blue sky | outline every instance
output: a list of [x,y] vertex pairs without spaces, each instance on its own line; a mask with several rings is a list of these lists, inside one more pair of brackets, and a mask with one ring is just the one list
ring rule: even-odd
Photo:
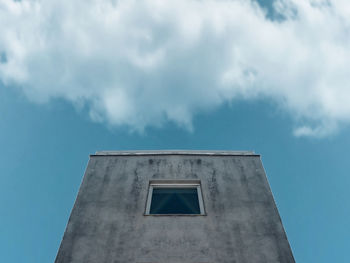
[[71,105],[59,100],[43,106],[30,103],[18,92],[1,87],[0,109],[2,113],[0,120],[2,152],[0,162],[2,168],[0,190],[1,222],[0,246],[3,262],[53,262],[82,178],[89,154],[106,149],[218,149],[237,150],[244,149],[253,150],[261,155],[273,193],[297,262],[348,262],[348,250],[350,231],[348,224],[350,217],[348,197],[348,190],[350,186],[348,152],[350,145],[349,129],[345,129],[337,135],[325,139],[297,138],[291,134],[290,119],[276,110],[274,106],[265,101],[254,103],[239,102],[224,106],[214,111],[198,115],[194,121],[194,129],[191,133],[170,123],[164,127],[147,129],[144,134],[131,133],[125,128],[108,129],[105,125],[93,123],[81,112],[77,112]]
[[350,208],[348,190],[350,186],[348,152],[350,145],[350,111],[349,66],[350,56],[348,30],[350,12],[346,1],[307,1],[281,0],[273,7],[269,1],[263,1],[270,13],[249,1],[168,1],[167,6],[156,0],[143,1],[137,6],[131,1],[92,1],[87,3],[63,1],[41,2],[0,0],[0,144],[2,148],[0,162],[0,249],[2,262],[53,262],[81,181],[90,154],[100,150],[155,149],[204,149],[253,150],[261,155],[273,193],[297,262],[348,262]]

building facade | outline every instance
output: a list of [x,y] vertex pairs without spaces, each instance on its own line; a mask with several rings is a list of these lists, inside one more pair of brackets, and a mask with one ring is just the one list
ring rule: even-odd
[[124,151],[108,152],[104,151],[91,156],[84,177],[56,258],[56,263],[278,263],[290,263],[295,262],[263,168],[260,156],[251,152],[215,151]]

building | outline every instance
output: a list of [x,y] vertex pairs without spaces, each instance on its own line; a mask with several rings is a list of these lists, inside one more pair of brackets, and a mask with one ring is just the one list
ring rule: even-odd
[[278,263],[295,262],[263,168],[260,156],[251,152],[212,151],[104,151],[91,156],[61,244],[56,259],[55,263]]

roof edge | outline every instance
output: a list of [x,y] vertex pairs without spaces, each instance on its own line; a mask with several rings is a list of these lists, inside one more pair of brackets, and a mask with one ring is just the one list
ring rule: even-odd
[[254,151],[234,151],[214,150],[134,150],[130,151],[98,151],[94,154],[90,156],[132,156],[155,155],[196,155],[217,156],[260,156],[259,154],[255,154]]

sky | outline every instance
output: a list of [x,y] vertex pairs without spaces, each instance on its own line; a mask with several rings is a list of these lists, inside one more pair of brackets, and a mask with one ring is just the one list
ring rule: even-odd
[[296,262],[349,262],[350,210],[348,190],[350,186],[348,152],[350,145],[350,69],[350,7],[345,0],[282,0],[257,2],[246,0],[182,0],[56,1],[0,0],[0,168],[0,251],[2,262],[53,262],[90,155],[99,150],[175,149],[250,150],[260,153]]

